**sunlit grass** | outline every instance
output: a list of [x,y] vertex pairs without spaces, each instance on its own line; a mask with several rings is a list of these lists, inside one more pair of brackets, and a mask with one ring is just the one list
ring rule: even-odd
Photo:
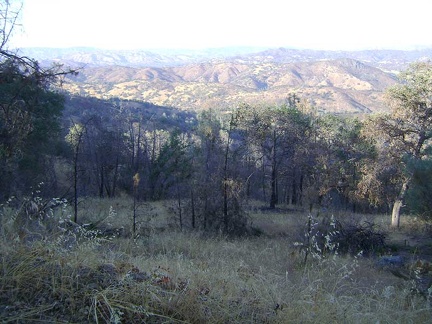
[[[300,212],[262,212],[258,209],[252,209],[250,216],[254,227],[261,229],[262,235],[231,239],[221,236],[210,236],[200,232],[180,231],[172,226],[176,223],[169,211],[170,202],[143,204],[141,235],[134,239],[130,237],[131,201],[124,199],[88,199],[80,204],[82,222],[92,222],[102,219],[103,227],[122,227],[126,229],[119,237],[74,236],[69,245],[61,244],[69,234],[53,230],[42,239],[27,240],[16,233],[10,218],[14,210],[3,210],[2,219],[1,258],[0,321],[5,322],[22,322],[29,321],[58,322],[141,323],[145,322],[228,323],[334,323],[409,322],[422,323],[430,320],[431,312],[429,304],[425,299],[411,292],[411,283],[397,278],[389,272],[378,269],[373,258],[328,255],[320,259],[309,258],[305,264],[304,256],[293,243],[301,238],[307,216]],[[161,230],[168,225],[170,230]]]

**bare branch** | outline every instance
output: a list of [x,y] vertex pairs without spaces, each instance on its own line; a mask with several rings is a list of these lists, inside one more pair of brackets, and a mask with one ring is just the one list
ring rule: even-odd
[[1,28],[0,33],[1,37],[0,44],[0,49],[3,50],[5,49],[13,32],[14,31],[18,21],[23,5],[21,2],[15,10],[10,0],[4,0],[0,4],[0,12]]

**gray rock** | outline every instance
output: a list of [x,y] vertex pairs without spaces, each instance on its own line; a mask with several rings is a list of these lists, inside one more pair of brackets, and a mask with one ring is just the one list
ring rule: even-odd
[[377,262],[377,266],[384,268],[389,267],[402,267],[405,265],[405,261],[403,257],[398,255],[396,256],[384,256],[380,258]]

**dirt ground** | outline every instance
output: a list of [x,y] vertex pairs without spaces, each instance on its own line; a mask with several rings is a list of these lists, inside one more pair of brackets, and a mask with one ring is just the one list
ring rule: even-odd
[[[348,222],[361,223],[364,221],[376,224],[378,229],[382,231],[386,234],[386,238],[385,242],[388,247],[388,255],[401,255],[407,262],[419,260],[424,260],[432,262],[432,225],[427,222],[414,218],[410,218],[406,216],[402,218],[401,228],[397,229],[390,229],[390,215],[350,215]],[[302,240],[302,238],[307,217],[304,212],[293,212],[289,210],[282,209],[274,211],[260,211],[252,213],[253,225],[258,228],[265,234],[271,237],[278,236],[287,237],[293,241]],[[339,219],[346,219],[347,215],[334,215]],[[318,222],[322,220],[322,215],[317,218]]]
[[391,253],[396,255],[400,255],[406,259],[419,260],[417,259],[426,260],[432,263],[432,233],[424,232],[415,232],[409,229],[400,228],[401,229],[388,232],[386,243],[391,249]]

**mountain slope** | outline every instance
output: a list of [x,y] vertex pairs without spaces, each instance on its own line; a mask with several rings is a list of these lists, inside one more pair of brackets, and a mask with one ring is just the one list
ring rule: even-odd
[[70,78],[65,87],[69,92],[104,98],[116,97],[127,99],[147,101],[157,105],[170,106],[182,109],[200,110],[211,107],[220,109],[229,108],[241,102],[271,104],[284,102],[289,93],[296,93],[323,111],[356,113],[385,110],[382,98],[384,90],[396,82],[394,75],[352,59],[332,60],[289,63],[265,62],[261,63],[243,63],[236,61],[218,61],[167,67],[145,68],[114,66],[94,67],[85,69],[76,77]]

